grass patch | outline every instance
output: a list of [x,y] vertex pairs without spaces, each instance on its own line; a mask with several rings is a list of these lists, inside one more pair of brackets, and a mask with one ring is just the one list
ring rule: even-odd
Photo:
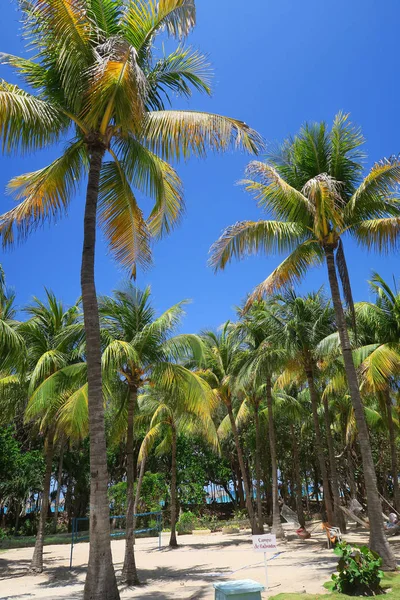
[[[4,550],[31,547],[35,546],[36,536],[19,536],[17,537],[13,537],[2,539],[0,542],[0,551],[6,551]],[[57,534],[45,536],[44,545],[71,544],[71,533],[64,533],[62,534]]]
[[[328,594],[281,593],[269,599],[271,600],[354,600],[355,596],[350,596],[336,592],[332,592]],[[400,600],[400,572],[391,572],[386,573],[382,581],[382,588],[386,590],[390,589],[391,591],[376,597],[385,600]],[[328,582],[325,586],[327,589],[331,589],[332,582]]]

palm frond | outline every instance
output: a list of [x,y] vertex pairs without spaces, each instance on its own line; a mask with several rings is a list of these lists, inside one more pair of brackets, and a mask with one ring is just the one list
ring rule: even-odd
[[58,425],[65,434],[72,440],[79,440],[83,439],[87,436],[88,432],[89,419],[88,414],[88,384],[86,383],[81,387],[70,395],[59,410],[57,416]]
[[258,286],[250,296],[246,304],[246,311],[256,300],[260,299],[265,295],[269,295],[273,292],[285,286],[293,285],[299,282],[305,274],[311,267],[323,264],[324,256],[320,245],[315,241],[311,240],[303,243],[296,248],[271,274],[267,279]]
[[117,138],[115,149],[121,161],[125,168],[126,176],[133,186],[156,201],[149,217],[148,222],[149,229],[154,236],[160,237],[171,232],[175,226],[179,224],[184,211],[184,206],[182,182],[173,167],[146,148],[131,136]]
[[158,60],[147,76],[149,87],[149,92],[147,98],[147,104],[151,110],[164,110],[165,106],[165,100],[171,105],[170,94],[188,97],[192,96],[192,89],[211,95],[211,89],[210,66],[205,56],[200,53],[196,50],[179,46],[176,50]]
[[234,258],[241,259],[247,256],[257,253],[261,251],[268,255],[295,250],[299,244],[309,238],[310,232],[301,225],[293,222],[269,221],[260,221],[256,222],[248,221],[244,221],[227,228],[220,238],[213,245],[210,250],[211,255],[210,264],[216,269],[222,269]]
[[44,100],[34,96],[23,90],[16,85],[10,84],[0,79],[0,137],[2,141],[2,151],[6,153],[18,152],[27,153],[43,148],[51,143],[57,141],[62,131],[66,129],[70,120],[56,107]]
[[127,5],[121,25],[124,36],[136,49],[141,56],[145,56],[149,51],[155,37],[161,30],[167,30],[168,34],[174,37],[181,38],[186,36],[195,25],[196,10],[194,0],[154,0],[150,0],[145,2],[141,1],[130,1]]
[[268,212],[272,212],[278,220],[285,220],[306,226],[311,226],[315,211],[315,207],[305,195],[290,185],[281,177],[276,169],[270,164],[257,161],[253,161],[248,166],[246,170],[246,175],[251,178],[239,182],[244,185],[246,190],[254,194],[259,206]]
[[124,268],[128,269],[132,277],[136,278],[137,264],[143,269],[147,269],[151,263],[150,235],[148,227],[127,179],[122,165],[112,162],[103,163],[101,175],[99,194],[99,202],[100,222],[112,253],[116,259]]
[[248,152],[256,154],[262,149],[263,145],[260,135],[243,122],[235,119],[218,115],[202,112],[172,110],[164,111],[149,112],[145,121],[141,142],[153,152],[168,161],[184,159],[194,156],[205,158],[207,150],[226,151],[231,148],[237,149],[241,147]]
[[32,231],[47,221],[51,221],[60,217],[67,209],[70,201],[77,189],[82,173],[87,166],[88,159],[85,148],[82,142],[78,141],[67,148],[63,155],[48,166],[40,170],[15,177],[8,183],[8,192],[13,195],[16,200],[23,200],[19,205],[4,214],[0,218],[0,232],[5,246],[12,244],[17,239],[23,239]]
[[395,217],[388,217],[366,220],[362,221],[354,226],[351,231],[360,246],[366,247],[368,250],[372,250],[385,254],[393,250],[397,250],[399,246],[400,238],[399,234],[400,230],[400,216]]

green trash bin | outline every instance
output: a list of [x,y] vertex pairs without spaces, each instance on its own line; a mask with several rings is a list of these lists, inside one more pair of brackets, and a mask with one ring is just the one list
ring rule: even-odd
[[261,600],[261,593],[265,588],[257,582],[250,580],[240,580],[236,581],[232,581],[214,584],[215,592],[215,600]]

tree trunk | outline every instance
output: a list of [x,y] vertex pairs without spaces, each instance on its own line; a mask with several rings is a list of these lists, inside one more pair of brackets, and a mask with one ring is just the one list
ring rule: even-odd
[[239,507],[242,511],[246,506],[244,490],[243,485],[243,481],[239,466],[235,463],[235,470],[237,481],[237,496]]
[[293,465],[293,473],[294,477],[295,489],[296,509],[299,523],[301,527],[305,527],[305,519],[302,500],[302,486],[300,474],[300,464],[298,444],[294,427],[292,423],[290,426],[292,441]]
[[[58,467],[57,486],[56,496],[55,501],[55,507],[53,521],[53,532],[56,533],[57,531],[58,518],[59,508],[60,496],[62,481],[63,460],[64,450],[64,442],[65,441],[61,440],[60,449],[59,463]],[[65,504],[64,507],[65,509]]]
[[137,482],[135,497],[134,508],[134,516],[138,513],[138,509],[142,485],[145,472],[146,460],[146,458],[143,458],[141,463],[140,466],[139,476]]
[[97,207],[101,167],[105,149],[101,141],[91,142],[90,153],[90,163],[85,210],[81,276],[82,298],[86,339],[86,352],[88,387],[88,401],[90,448],[90,545],[88,567],[84,592],[84,600],[120,600],[112,559],[110,536],[109,503],[107,494],[108,480],[102,383],[100,330],[98,306],[95,284],[95,252]]
[[356,370],[354,365],[351,347],[341,299],[335,264],[334,251],[333,247],[326,247],[325,252],[331,293],[340,339],[346,374],[357,425],[358,437],[361,452],[367,498],[370,533],[369,545],[375,551],[382,557],[384,569],[391,570],[396,570],[396,560],[384,532],[382,517],[382,508],[377,487],[377,482],[367,425],[360,393]]
[[357,496],[357,486],[355,476],[354,464],[351,450],[351,446],[349,446],[347,450],[347,467],[349,479],[350,494],[352,499],[355,499]]
[[346,523],[343,512],[340,508],[341,503],[340,496],[339,480],[334,449],[334,444],[331,429],[331,425],[329,413],[329,405],[328,400],[325,396],[323,399],[324,411],[324,416],[329,457],[331,476],[331,486],[334,504],[334,525],[338,526],[344,534],[346,530]]
[[271,459],[272,477],[272,533],[276,535],[279,538],[284,538],[284,533],[280,516],[279,498],[278,489],[278,470],[276,452],[275,429],[274,424],[273,413],[272,390],[272,383],[269,377],[267,378],[266,385],[266,390],[268,414],[269,434],[270,455]]
[[129,586],[140,585],[136,566],[134,550],[134,536],[135,520],[134,516],[135,512],[134,507],[135,500],[134,493],[134,413],[137,397],[137,392],[136,387],[130,388],[129,396],[127,422],[126,468],[127,482],[127,503],[126,526],[125,554],[121,580]]
[[177,441],[176,430],[174,426],[172,428],[172,450],[171,473],[171,512],[170,510],[171,518],[171,532],[169,544],[170,547],[174,548],[178,547],[176,535],[177,507]]
[[245,491],[245,501],[248,514],[252,531],[253,534],[262,533],[259,529],[253,507],[250,489],[249,487],[245,464],[235,420],[230,402],[227,406],[228,412],[235,443],[237,455]]
[[255,409],[255,419],[256,441],[255,455],[256,475],[256,495],[257,511],[258,527],[260,532],[264,532],[263,521],[262,505],[261,490],[261,458],[260,454],[261,450],[260,434],[259,411],[259,404],[256,400]]
[[398,512],[400,510],[400,493],[398,479],[399,470],[398,465],[396,442],[396,437],[393,420],[392,410],[393,408],[389,388],[384,393],[387,411],[387,415],[391,456],[391,472],[393,483],[394,506]]
[[315,448],[318,460],[322,478],[324,498],[324,502],[326,510],[328,522],[332,525],[334,524],[334,517],[329,485],[329,480],[324,453],[324,446],[323,446],[318,414],[319,398],[315,387],[314,378],[313,366],[306,363],[306,374],[310,395],[315,434]]
[[43,570],[43,550],[45,531],[45,527],[48,513],[50,489],[52,469],[54,445],[54,429],[52,426],[48,432],[45,444],[45,471],[43,485],[42,501],[34,551],[30,567],[30,571],[34,573],[41,573]]

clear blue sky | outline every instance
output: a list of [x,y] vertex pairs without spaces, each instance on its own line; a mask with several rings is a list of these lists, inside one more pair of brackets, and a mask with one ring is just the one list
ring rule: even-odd
[[[399,0],[247,0],[198,0],[198,25],[190,40],[191,44],[210,54],[215,73],[213,98],[194,96],[187,107],[222,113],[242,119],[261,132],[268,141],[278,141],[297,130],[305,120],[331,120],[338,110],[351,112],[353,121],[362,126],[366,139],[370,163],[383,157],[400,152],[398,39],[400,8]],[[239,220],[262,218],[253,200],[234,184],[241,178],[249,158],[242,153],[211,157],[203,162],[194,160],[179,168],[185,187],[187,214],[178,231],[155,247],[155,267],[149,272],[138,276],[138,285],[151,284],[157,308],[161,310],[185,297],[193,299],[183,329],[194,331],[206,327],[215,327],[234,315],[233,307],[278,264],[279,257],[255,257],[228,267],[225,273],[215,275],[206,265],[209,247],[226,226]],[[68,216],[50,229],[46,227],[35,232],[27,242],[1,257],[9,285],[16,289],[19,304],[23,305],[34,295],[43,295],[43,286],[49,287],[67,303],[72,303],[79,294],[79,280],[84,189],[73,202]],[[366,254],[348,243],[346,248],[356,301],[368,297],[367,279],[373,269],[388,277],[400,275],[398,256],[382,257]],[[2,36],[0,51],[22,54],[16,2],[2,0]],[[101,239],[98,244],[96,270],[98,293],[109,293],[124,277],[109,255]],[[27,158],[0,158],[0,189],[4,190],[8,179],[16,174],[43,166],[57,154],[53,151]],[[324,269],[312,271],[302,286],[302,290],[317,288],[326,281]],[[3,192],[0,197],[0,211],[4,212],[12,206],[12,202]],[[2,67],[2,77],[8,77],[8,71]]]

